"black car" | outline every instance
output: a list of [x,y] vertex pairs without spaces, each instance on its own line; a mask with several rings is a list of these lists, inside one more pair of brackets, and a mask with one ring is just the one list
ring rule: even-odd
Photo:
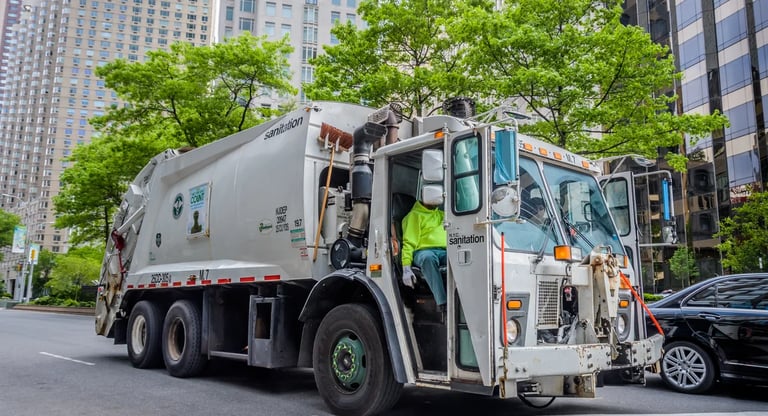
[[[737,381],[758,384],[768,384],[768,274],[743,274],[716,277],[698,283],[649,305],[650,309],[664,331],[665,339],[664,353],[661,362],[661,376],[666,385],[675,390],[687,393],[702,393],[710,389],[716,381],[731,382]],[[659,332],[648,317],[646,321],[649,335]]]

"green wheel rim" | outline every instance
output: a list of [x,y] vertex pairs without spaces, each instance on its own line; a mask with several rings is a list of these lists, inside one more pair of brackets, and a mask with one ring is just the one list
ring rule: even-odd
[[332,364],[333,372],[339,385],[350,392],[359,389],[366,376],[365,358],[366,360],[365,349],[362,342],[353,334],[349,334],[341,337],[336,343],[332,353]]

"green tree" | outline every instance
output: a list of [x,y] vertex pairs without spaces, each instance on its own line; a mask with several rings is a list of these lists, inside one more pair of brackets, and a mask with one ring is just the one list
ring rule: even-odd
[[38,261],[34,268],[33,279],[33,294],[40,294],[45,285],[49,281],[51,272],[56,263],[56,254],[43,248],[38,255]]
[[[641,27],[621,24],[622,1],[572,0],[519,0],[506,3],[502,10],[494,10],[495,1],[487,0],[467,5],[456,24],[449,26],[449,33],[466,44],[461,53],[470,78],[484,96],[522,100],[527,110],[537,115],[541,121],[521,126],[521,131],[578,153],[594,157],[632,153],[656,156],[658,147],[680,146],[684,134],[693,137],[702,137],[723,126],[728,120],[716,111],[713,115],[674,114],[669,111],[677,97],[662,92],[671,89],[682,74],[675,69],[674,60],[667,47],[655,43]],[[670,165],[680,170],[685,170],[685,156],[670,154]]]
[[694,254],[687,246],[680,246],[669,260],[669,266],[673,276],[676,280],[680,281],[682,285],[686,286],[692,284],[700,274],[698,267],[696,264]]
[[721,220],[719,224],[719,232],[713,236],[721,238],[722,243],[717,246],[722,252],[722,266],[736,272],[757,272],[763,270],[765,266],[761,267],[761,260],[764,265],[768,264],[768,192],[757,192],[751,194],[743,205],[734,209],[731,217]]
[[90,120],[101,136],[88,145],[76,148],[69,160],[75,164],[61,174],[61,192],[53,199],[57,214],[56,227],[73,229],[70,241],[74,244],[94,241],[105,242],[111,232],[113,215],[127,186],[152,157],[167,148],[202,145],[258,124],[273,112],[255,105],[254,101],[263,93],[292,94],[296,91],[289,83],[287,56],[292,50],[285,39],[273,43],[246,33],[216,45],[194,47],[185,43],[174,43],[169,51],[150,52],[148,61],[129,63],[121,59],[99,68],[96,73],[104,79],[106,87],[114,90],[127,105],[108,109],[105,115]]
[[147,62],[131,62],[117,60],[97,69],[97,74],[105,80],[105,86],[115,91],[118,97],[130,105],[111,108],[105,115],[91,120],[97,129],[113,133],[118,130],[123,137],[141,137],[149,131],[160,132],[180,145],[199,146],[256,125],[272,113],[255,104],[255,100],[264,93],[295,94],[295,90],[290,84],[287,56],[293,51],[286,38],[272,42],[263,37],[257,38],[247,32],[236,38],[228,38],[224,42],[210,46],[195,46],[181,42],[173,43],[168,51],[161,50],[149,52]]
[[[0,210],[0,247],[10,246],[13,241],[14,230],[16,225],[20,224],[20,218],[16,215],[8,212],[4,210]],[[4,259],[4,254],[0,251],[0,261]]]
[[70,242],[75,245],[90,241],[105,242],[109,236],[115,210],[120,204],[127,185],[146,164],[152,156],[173,145],[163,136],[156,137],[149,135],[136,138],[128,138],[116,135],[111,135],[95,139],[88,145],[76,147],[68,160],[75,162],[74,166],[66,169],[60,176],[61,190],[53,199],[57,215],[55,226],[61,228],[71,227]]
[[78,300],[81,286],[98,282],[103,254],[103,247],[95,246],[83,246],[70,249],[66,254],[62,254],[57,257],[55,265],[51,271],[50,276],[50,280],[46,283],[46,287],[50,288],[52,296],[59,298]]
[[339,41],[338,45],[324,46],[325,53],[310,62],[315,66],[313,83],[303,85],[307,96],[316,100],[329,100],[362,103],[376,107],[394,101],[404,104],[403,112],[406,116],[419,115],[447,97],[467,91],[468,86],[458,81],[463,79],[457,57],[453,52],[457,46],[443,28],[457,11],[455,0],[368,0],[360,3],[358,14],[367,24],[366,28],[360,30],[349,22],[345,25],[337,24],[331,31]]

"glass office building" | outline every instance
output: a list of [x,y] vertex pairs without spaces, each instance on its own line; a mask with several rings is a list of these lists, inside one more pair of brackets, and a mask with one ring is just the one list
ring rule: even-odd
[[[677,247],[656,246],[643,251],[644,279],[647,292],[652,284],[656,289],[675,288],[688,284],[685,278],[674,279],[669,270],[668,261],[678,247],[692,248],[700,275],[698,280],[729,272],[722,269],[720,254],[715,247],[720,241],[712,235],[718,231],[718,221],[731,215],[733,209],[743,203],[752,192],[763,191],[768,180],[768,152],[765,133],[764,104],[768,98],[768,0],[703,0],[659,1],[631,0],[625,2],[625,23],[639,25],[647,30],[653,40],[669,46],[683,75],[675,90],[679,98],[675,109],[678,113],[709,114],[717,110],[729,117],[730,126],[714,132],[708,137],[695,141],[688,138],[680,149],[660,149],[657,169],[664,169],[663,155],[668,151],[685,152],[690,161],[686,173],[673,175],[678,242]],[[638,188],[639,197],[647,203],[647,218],[658,216],[659,184],[652,182]],[[657,227],[650,227],[644,237],[645,243],[652,244],[657,236]]]

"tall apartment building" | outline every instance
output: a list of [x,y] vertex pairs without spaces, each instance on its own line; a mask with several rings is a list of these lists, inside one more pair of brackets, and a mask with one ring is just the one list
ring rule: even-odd
[[[20,215],[27,226],[30,240],[53,252],[65,252],[67,248],[67,232],[52,228],[54,217],[52,199],[60,190],[59,175],[69,164],[64,160],[76,146],[89,142],[93,133],[87,119],[103,114],[112,104],[120,104],[116,96],[95,75],[96,68],[118,58],[142,62],[149,51],[167,48],[175,40],[197,45],[211,44],[246,31],[275,40],[288,35],[294,51],[289,58],[295,87],[313,80],[313,69],[307,62],[321,51],[322,45],[338,43],[329,32],[335,22],[359,21],[356,15],[357,0],[6,0],[0,2],[1,39],[0,83],[0,208]],[[6,248],[5,261],[0,264],[0,275],[4,276],[7,288],[11,290],[18,275],[14,270],[22,255],[9,253]],[[276,106],[279,102],[305,101],[303,91],[295,97],[278,97],[265,90],[261,106]]]
[[[763,109],[768,102],[768,0],[685,0],[679,1],[629,0],[625,2],[626,22],[644,27],[651,35],[653,40],[670,46],[683,77],[675,91],[679,97],[677,113],[709,114],[718,109],[730,119],[730,126],[714,132],[710,137],[694,142],[687,138],[682,149],[661,149],[657,165],[659,169],[667,168],[662,159],[667,151],[684,151],[690,161],[687,173],[673,175],[679,245],[692,247],[702,279],[723,273],[720,254],[714,246],[721,241],[714,237],[720,220],[730,216],[733,209],[743,203],[751,192],[764,191],[768,182],[768,146],[766,142],[766,127]],[[686,282],[676,282],[671,279],[667,261],[675,251],[675,246],[645,250],[643,261],[648,268],[645,283],[648,288],[650,279],[662,280],[657,288],[678,287]],[[648,183],[646,219],[658,215],[659,184]]]

